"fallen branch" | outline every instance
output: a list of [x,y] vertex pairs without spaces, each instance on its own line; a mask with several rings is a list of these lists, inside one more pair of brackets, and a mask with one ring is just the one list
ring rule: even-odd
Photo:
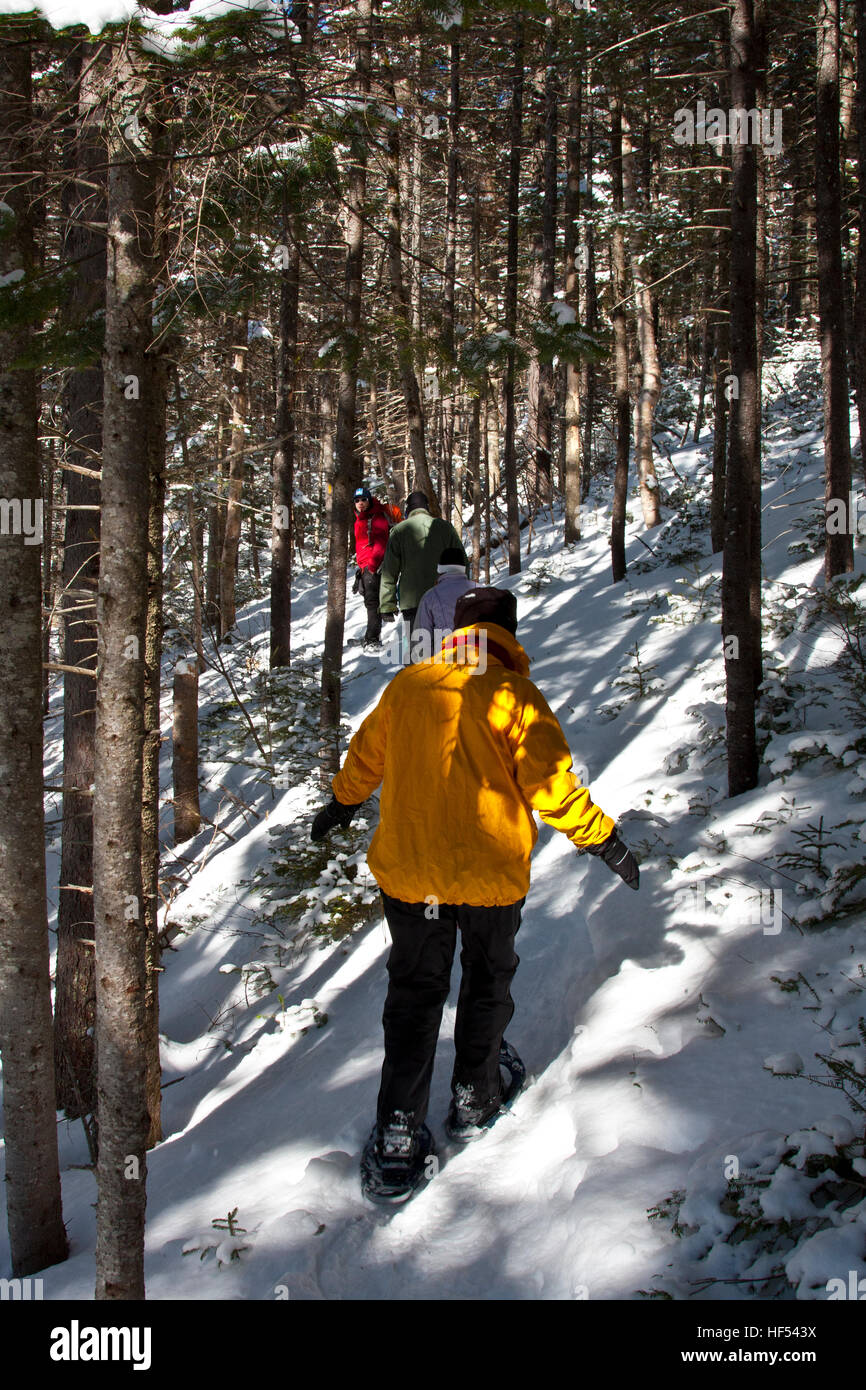
[[43,669],[58,672],[66,672],[74,674],[90,676],[95,678],[97,675],[97,671],[92,669],[61,663],[46,662],[48,663],[42,663]]

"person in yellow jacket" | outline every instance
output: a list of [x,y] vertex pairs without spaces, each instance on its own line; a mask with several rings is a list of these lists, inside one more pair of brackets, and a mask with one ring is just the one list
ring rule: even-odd
[[530,880],[530,856],[537,838],[533,811],[582,849],[598,855],[635,890],[639,884],[638,866],[608,817],[575,778],[569,748],[556,717],[528,675],[529,660],[516,639],[516,602],[510,591],[477,587],[458,599],[454,630],[436,657],[404,668],[393,678],[351,742],[342,769],[332,781],[333,799],[315,818],[310,836],[317,841],[337,824],[347,825],[360,805],[381,785],[380,820],[367,854],[369,866],[381,890],[393,946],[388,960],[389,988],[384,1010],[385,1056],[371,1150],[381,1178],[379,1200],[398,1200],[412,1191],[420,1163],[433,1146],[425,1120],[442,1009],[448,996],[457,929],[461,931],[463,972],[455,1028],[455,1061],[447,1133],[460,1142],[476,1137],[502,1106],[503,1090],[499,1067],[504,1031],[514,1012],[509,987],[519,960],[513,946]]

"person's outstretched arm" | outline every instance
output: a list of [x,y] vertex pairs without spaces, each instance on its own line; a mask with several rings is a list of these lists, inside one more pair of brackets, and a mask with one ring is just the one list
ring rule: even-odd
[[639,882],[638,866],[631,852],[617,834],[615,822],[592,801],[589,791],[579,783],[572,770],[572,757],[559,723],[539,690],[528,682],[533,693],[531,699],[525,702],[511,732],[516,779],[525,797],[544,822],[563,833],[578,847],[598,856],[632,888],[637,890]]
[[343,766],[332,782],[332,789],[337,801],[345,805],[358,804],[367,799],[381,784],[384,771],[386,742],[389,716],[384,707],[384,694],[376,707],[365,719],[350,743]]
[[318,842],[337,825],[348,826],[359,807],[379,786],[383,777],[387,718],[382,709],[382,699],[364,722],[349,744],[343,768],[332,780],[333,797],[315,816],[311,829],[311,839]]

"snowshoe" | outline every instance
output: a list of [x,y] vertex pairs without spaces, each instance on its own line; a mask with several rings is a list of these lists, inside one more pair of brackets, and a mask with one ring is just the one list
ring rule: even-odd
[[500,1046],[499,1063],[503,1078],[503,1086],[499,1098],[479,1104],[471,1087],[457,1087],[445,1123],[446,1134],[454,1142],[464,1144],[481,1137],[512,1102],[523,1087],[526,1076],[526,1069],[520,1057],[504,1038]]
[[423,1181],[431,1175],[427,1161],[436,1152],[432,1134],[425,1124],[413,1129],[409,1116],[401,1112],[395,1112],[388,1124],[374,1127],[364,1148],[361,1160],[361,1187],[363,1196],[373,1203],[395,1205],[408,1201]]

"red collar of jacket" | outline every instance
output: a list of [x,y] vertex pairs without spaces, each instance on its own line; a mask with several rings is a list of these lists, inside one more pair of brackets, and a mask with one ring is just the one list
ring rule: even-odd
[[529,674],[529,658],[514,636],[498,624],[492,623],[482,623],[468,626],[457,630],[443,641],[440,654],[448,659],[448,653],[453,652],[455,656],[465,658],[468,650],[471,654],[479,649],[475,635],[482,630],[486,633],[486,652],[508,669],[525,676]]

